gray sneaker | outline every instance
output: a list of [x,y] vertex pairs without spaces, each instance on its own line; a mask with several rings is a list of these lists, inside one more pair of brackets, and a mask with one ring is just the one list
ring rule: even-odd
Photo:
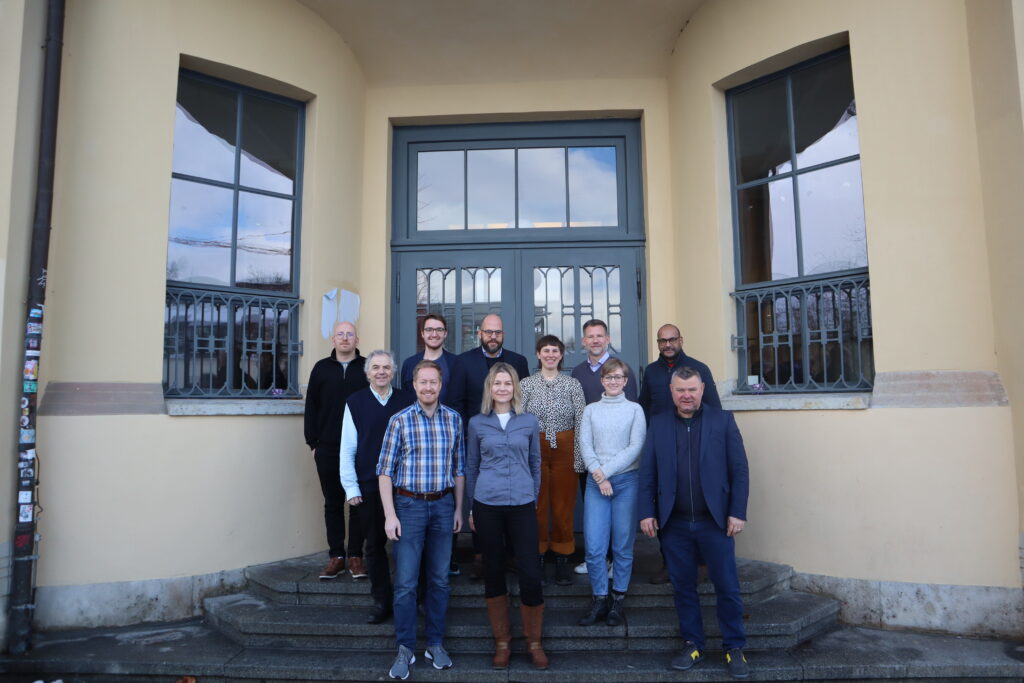
[[698,663],[703,660],[703,653],[698,649],[694,643],[687,641],[681,653],[671,660],[671,668],[677,670],[688,670]]
[[426,659],[432,662],[434,668],[440,670],[451,668],[453,663],[449,655],[442,645],[432,645],[427,647],[424,654]]
[[404,680],[409,677],[411,665],[416,661],[413,651],[406,646],[400,645],[395,659],[388,673],[390,678]]

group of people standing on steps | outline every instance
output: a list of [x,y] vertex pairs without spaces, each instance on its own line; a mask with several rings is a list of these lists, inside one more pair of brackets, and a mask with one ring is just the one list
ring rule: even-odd
[[[314,455],[324,497],[329,560],[319,577],[327,581],[348,570],[355,579],[369,576],[374,606],[366,621],[379,624],[394,616],[397,651],[389,677],[406,679],[415,661],[417,602],[425,617],[425,658],[439,670],[453,666],[443,645],[451,574],[460,572],[454,557],[454,540],[466,524],[473,533],[474,575],[482,577],[488,616],[495,641],[494,668],[508,667],[512,629],[506,572],[514,558],[519,584],[522,627],[533,667],[547,669],[549,661],[542,645],[546,553],[554,555],[556,584],[572,584],[576,486],[583,496],[585,561],[574,570],[589,577],[594,600],[579,625],[623,623],[636,531],[659,537],[684,644],[670,666],[685,671],[703,659],[705,642],[697,589],[698,564],[706,564],[717,595],[717,609],[728,671],[739,679],[749,675],[733,539],[744,527],[749,478],[742,440],[732,414],[723,411],[709,368],[683,352],[680,330],[669,323],[658,330],[659,357],[645,369],[641,388],[626,363],[610,354],[608,326],[601,320],[586,321],[582,330],[587,359],[563,374],[565,346],[557,336],[545,335],[536,340],[537,373],[530,375],[526,358],[504,347],[504,327],[499,315],[485,315],[476,330],[480,345],[457,356],[444,349],[448,322],[439,314],[426,314],[419,327],[424,350],[403,361],[400,374],[392,352],[378,349],[362,357],[355,325],[344,321],[334,325],[331,355],[314,364],[306,395],[305,438]],[[387,540],[393,541],[394,580],[386,552]],[[349,507],[349,542],[346,554],[344,509]]]

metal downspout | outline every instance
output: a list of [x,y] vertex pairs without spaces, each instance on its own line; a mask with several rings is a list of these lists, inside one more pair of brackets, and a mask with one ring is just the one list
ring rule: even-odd
[[50,239],[65,6],[64,0],[48,0],[47,21],[35,206],[32,231],[23,353],[24,359],[19,421],[17,499],[13,539],[11,579],[8,613],[8,650],[16,655],[30,649],[35,604],[36,526],[36,501],[35,490],[38,483],[38,459],[36,451],[36,410],[39,369],[39,353],[42,337],[49,243]]

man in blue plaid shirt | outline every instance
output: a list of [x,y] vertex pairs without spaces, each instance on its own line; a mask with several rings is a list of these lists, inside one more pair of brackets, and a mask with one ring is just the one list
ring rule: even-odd
[[381,500],[385,515],[385,533],[394,543],[395,571],[393,607],[398,654],[389,672],[390,678],[406,679],[415,660],[416,626],[416,592],[421,556],[426,564],[427,588],[425,602],[425,656],[437,670],[452,667],[452,661],[442,645],[449,594],[448,570],[453,534],[461,529],[465,457],[462,420],[458,413],[439,402],[442,382],[440,366],[430,360],[418,362],[413,372],[413,386],[418,401],[390,418],[384,438],[377,469]]

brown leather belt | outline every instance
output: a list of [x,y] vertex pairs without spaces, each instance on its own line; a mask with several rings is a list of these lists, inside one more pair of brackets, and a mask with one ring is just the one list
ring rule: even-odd
[[439,492],[425,493],[417,493],[397,487],[395,489],[398,494],[404,496],[427,501],[435,501],[440,499],[451,493],[454,489],[450,487]]

